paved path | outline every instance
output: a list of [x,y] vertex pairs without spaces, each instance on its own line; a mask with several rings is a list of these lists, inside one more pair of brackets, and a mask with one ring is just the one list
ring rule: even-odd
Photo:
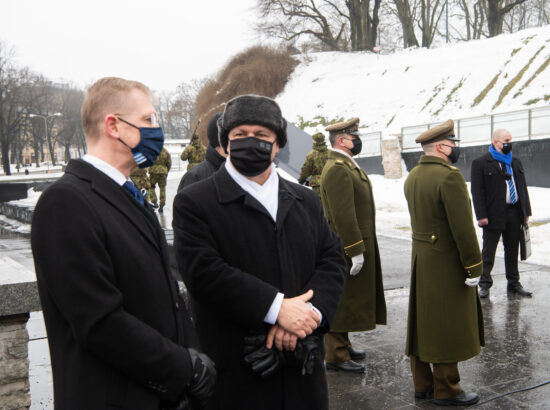
[[[503,271],[503,261],[498,259],[495,268],[495,281],[490,300],[483,300],[487,346],[479,356],[460,365],[463,388],[479,390],[482,401],[510,391],[531,386],[550,380],[550,328],[547,320],[550,309],[550,268],[521,263],[522,284],[527,288],[535,291],[533,299],[508,299],[505,291],[506,283]],[[367,351],[366,365],[368,370],[367,375],[351,375],[329,371],[328,376],[331,409],[365,409],[436,408],[430,401],[414,400],[408,359],[403,355],[407,313],[409,276],[410,240],[378,236],[384,275],[388,316],[388,326],[382,326],[371,332],[353,333],[351,337],[354,345]],[[32,313],[28,327],[31,339],[29,346],[32,410],[52,409],[51,378],[46,336],[41,313]],[[550,384],[531,391],[509,395],[479,406],[486,409],[550,408]],[[32,258],[28,239],[19,235],[0,233],[0,256],[9,256],[29,269],[33,269]]]

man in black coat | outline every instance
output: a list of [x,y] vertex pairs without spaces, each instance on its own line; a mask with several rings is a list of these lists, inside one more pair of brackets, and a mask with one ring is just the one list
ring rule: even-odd
[[205,156],[205,160],[184,174],[178,186],[177,192],[179,192],[185,187],[201,180],[207,178],[217,171],[224,162],[227,155],[219,144],[217,121],[222,114],[221,111],[213,115],[209,121],[207,128],[207,135],[209,142]]
[[308,189],[279,177],[272,162],[279,149],[286,144],[286,123],[276,102],[266,97],[248,95],[237,97],[227,103],[223,116],[218,121],[220,144],[229,154],[227,161],[213,177],[196,183],[182,190],[175,198],[173,223],[176,255],[181,273],[192,297],[198,333],[205,350],[216,362],[218,373],[211,409],[328,409],[327,383],[323,364],[324,350],[322,335],[327,332],[336,310],[347,268],[340,239],[330,229],[324,217],[317,195]]
[[508,294],[530,297],[532,293],[524,289],[519,281],[518,262],[518,252],[521,226],[528,223],[531,213],[531,209],[523,165],[519,159],[512,156],[512,137],[509,131],[500,128],[493,133],[491,146],[488,153],[474,160],[471,169],[471,190],[475,211],[479,226],[483,228],[483,272],[479,284],[479,296],[486,299],[489,295],[489,290],[493,283],[491,276],[497,246],[501,235],[503,239]]
[[198,338],[190,320],[176,283],[169,270],[166,241],[153,211],[128,178],[134,165],[149,166],[160,152],[164,139],[148,88],[140,83],[117,78],[103,78],[89,88],[82,107],[82,121],[89,153],[81,159],[70,161],[63,176],[43,193],[35,208],[31,238],[39,291],[47,330],[53,376],[55,409],[168,409],[191,404],[197,408],[205,405],[214,384],[215,370],[209,358],[198,351]]

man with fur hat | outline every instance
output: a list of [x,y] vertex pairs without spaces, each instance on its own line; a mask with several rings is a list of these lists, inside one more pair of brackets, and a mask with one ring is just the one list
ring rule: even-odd
[[386,311],[380,259],[376,236],[375,221],[375,209],[372,188],[369,178],[352,157],[361,152],[361,142],[358,131],[359,117],[347,121],[334,124],[326,128],[332,148],[321,176],[321,199],[325,215],[333,231],[341,237],[346,255],[348,270],[345,287],[330,332],[325,336],[326,360],[327,369],[359,373],[366,372],[365,366],[355,361],[365,359],[365,352],[353,348],[347,333],[371,330],[378,324],[386,324]]
[[460,153],[454,134],[454,122],[450,120],[428,130],[417,138],[425,153],[410,173],[405,183],[404,190],[411,218],[412,238],[412,249],[411,278],[406,353],[410,358],[416,398],[422,399],[435,397],[435,403],[441,405],[468,405],[476,403],[479,399],[477,394],[464,392],[461,387],[457,362],[466,360],[477,355],[484,344],[483,317],[477,290],[477,285],[483,268],[472,216],[470,199],[464,178],[460,171],[451,164],[457,161]]
[[209,142],[209,144],[206,151],[205,160],[184,174],[178,186],[177,193],[185,187],[208,177],[215,173],[225,161],[227,155],[219,144],[217,121],[222,114],[222,112],[217,112],[211,117],[207,127],[207,135]]
[[220,144],[228,154],[225,164],[211,177],[191,185],[178,193],[174,202],[174,219],[175,249],[179,267],[190,294],[200,339],[205,350],[216,362],[218,374],[212,408],[249,409],[328,409],[328,393],[323,360],[322,335],[329,329],[344,282],[345,264],[340,240],[330,229],[325,219],[317,195],[310,190],[279,177],[273,163],[274,157],[287,142],[286,123],[276,102],[270,98],[254,95],[243,95],[230,100],[218,122]]
[[312,151],[307,154],[306,159],[302,167],[298,182],[303,185],[310,177],[308,185],[320,196],[320,179],[323,168],[327,161],[328,156],[328,152],[325,140],[325,136],[319,132],[312,136],[314,142]]

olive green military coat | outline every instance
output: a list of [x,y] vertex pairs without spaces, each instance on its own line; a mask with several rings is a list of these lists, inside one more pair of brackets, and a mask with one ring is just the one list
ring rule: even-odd
[[478,354],[484,343],[483,315],[476,287],[469,287],[464,283],[466,278],[480,277],[482,270],[482,260],[473,222],[471,203],[463,175],[457,168],[434,156],[423,156],[416,167],[411,171],[405,183],[404,188],[411,219],[412,235],[412,259],[406,354],[419,357],[421,361],[433,363],[452,363],[466,360]]
[[[375,208],[371,183],[365,172],[346,156],[331,150],[328,155],[328,159],[321,175],[321,199],[325,215],[333,231],[337,233],[342,240],[348,265],[345,288],[341,296],[338,308],[330,330],[336,332],[364,331],[374,329],[377,324],[386,324],[386,307],[383,286],[381,265],[375,227]],[[355,276],[350,276],[351,258],[362,253],[364,257],[363,269]]]

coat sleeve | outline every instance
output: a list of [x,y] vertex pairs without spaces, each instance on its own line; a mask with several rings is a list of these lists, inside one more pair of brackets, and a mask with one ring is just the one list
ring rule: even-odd
[[481,276],[483,269],[481,255],[473,222],[473,216],[471,210],[471,204],[464,178],[459,171],[451,171],[441,185],[441,195],[450,229],[454,240],[457,246],[464,271],[466,276],[470,278]]
[[521,183],[522,189],[520,195],[520,202],[522,206],[522,209],[525,214],[524,217],[532,216],[532,213],[528,191],[523,165],[519,159],[517,159],[518,166],[517,167],[519,172],[514,172],[514,178],[516,178],[516,185],[517,183],[517,179],[521,178]]
[[338,164],[331,167],[326,174],[323,183],[323,190],[325,194],[326,202],[331,211],[326,214],[331,215],[333,228],[342,239],[343,247],[346,254],[351,257],[364,253],[366,249],[364,244],[363,239],[358,223],[355,210],[353,181],[344,166]]
[[177,194],[174,201],[173,212],[174,246],[179,270],[189,291],[197,302],[206,304],[225,316],[238,323],[249,328],[261,325],[278,292],[277,288],[250,274],[228,264],[221,256],[206,214],[207,210],[195,202],[186,189]]
[[308,153],[304,162],[301,169],[300,175],[298,180],[300,184],[302,184],[306,181],[308,177],[312,175],[313,171],[312,166],[312,158],[310,154],[311,153]]
[[[124,296],[117,287],[117,276],[114,270],[106,241],[104,229],[108,229],[85,196],[72,187],[61,187],[50,188],[42,196],[36,207],[32,227],[31,242],[41,297],[45,291],[69,327],[77,344],[111,366],[122,372],[137,382],[147,386],[153,381],[166,386],[166,390],[161,396],[170,401],[175,401],[184,391],[192,376],[192,367],[188,350],[162,335],[155,329],[124,310]],[[153,273],[156,267],[150,267]]]
[[474,207],[475,212],[477,220],[483,219],[488,217],[485,194],[483,168],[482,164],[480,160],[473,160],[471,167],[471,190]]
[[317,202],[314,222],[319,226],[318,236],[319,250],[319,254],[315,268],[315,272],[308,282],[302,293],[307,291],[313,288],[314,294],[311,303],[320,310],[323,315],[322,331],[326,333],[329,329],[337,309],[341,293],[344,287],[347,270],[347,264],[344,255],[341,240],[330,228],[317,198],[313,198]]

